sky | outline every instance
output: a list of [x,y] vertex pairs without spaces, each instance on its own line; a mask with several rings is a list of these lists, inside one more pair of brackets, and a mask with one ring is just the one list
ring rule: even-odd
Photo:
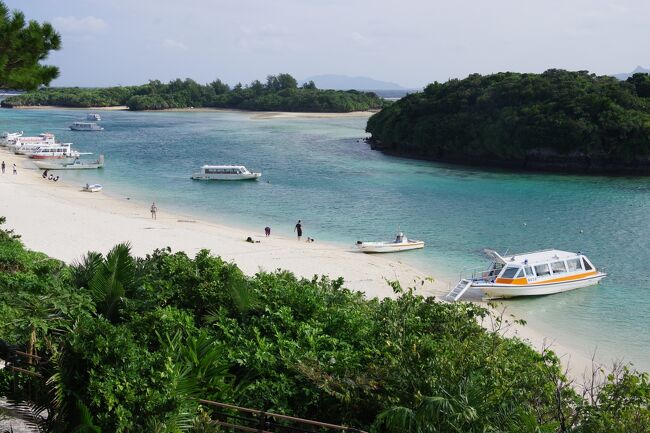
[[650,67],[650,28],[646,21],[650,14],[650,0],[446,0],[231,0],[4,0],[9,8],[22,10],[28,19],[51,22],[62,37],[62,49],[52,53],[44,63],[59,66],[61,76],[51,84],[57,86],[97,86],[141,84],[151,79],[166,81],[177,78],[191,78],[203,84],[218,78],[231,84],[265,78],[268,74],[289,73],[298,79],[321,74],[364,76],[397,83],[405,87],[418,88],[432,82],[464,77],[472,73],[492,73],[501,71],[540,72],[550,68],[591,71],[601,75],[627,72],[639,65]]

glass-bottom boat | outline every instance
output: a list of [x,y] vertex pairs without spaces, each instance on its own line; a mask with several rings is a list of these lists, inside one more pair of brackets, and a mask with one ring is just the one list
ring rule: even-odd
[[462,278],[445,298],[455,301],[461,298],[468,289],[478,289],[489,298],[509,298],[523,296],[538,296],[564,292],[597,284],[608,274],[598,270],[584,254],[550,249],[503,257],[493,250],[485,250],[486,255],[491,259],[491,263],[487,270],[475,272],[470,277]]

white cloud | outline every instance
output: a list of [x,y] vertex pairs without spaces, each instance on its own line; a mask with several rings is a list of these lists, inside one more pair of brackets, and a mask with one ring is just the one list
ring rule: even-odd
[[187,50],[188,48],[184,43],[171,39],[167,38],[162,41],[161,46],[166,49],[181,50]]
[[78,18],[71,16],[66,17],[56,17],[52,19],[52,23],[57,30],[73,32],[88,33],[99,33],[104,31],[109,27],[103,19],[92,16],[87,16],[82,18]]

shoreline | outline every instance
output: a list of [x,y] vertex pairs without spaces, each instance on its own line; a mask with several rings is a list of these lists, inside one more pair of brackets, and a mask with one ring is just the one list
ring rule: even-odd
[[[213,112],[238,113],[252,114],[251,118],[258,119],[289,118],[330,118],[353,117],[369,117],[376,113],[378,110],[344,112],[297,112],[275,111],[264,111],[244,110],[231,108],[203,107],[197,108],[172,108],[160,110],[138,110],[133,112],[204,112],[202,113]],[[40,110],[55,109],[77,111],[129,111],[128,106],[90,107],[70,107],[51,105],[43,105],[41,106],[24,106],[2,107],[7,109],[28,110]]]
[[[294,238],[275,234],[268,238],[252,229],[211,222],[184,212],[158,212],[158,220],[152,221],[149,212],[149,203],[124,198],[117,192],[86,193],[81,191],[81,186],[65,181],[65,176],[57,183],[44,181],[28,159],[10,153],[3,149],[0,156],[8,165],[7,173],[0,175],[0,194],[11,199],[0,202],[0,215],[7,217],[6,227],[17,232],[27,248],[45,253],[68,263],[78,259],[88,251],[106,252],[116,244],[127,240],[131,243],[134,256],[143,256],[158,248],[169,246],[174,251],[183,251],[191,257],[204,247],[227,261],[233,262],[249,276],[261,271],[288,270],[300,277],[311,278],[315,275],[325,275],[332,278],[343,277],[347,288],[365,293],[366,297],[395,297],[386,280],[399,280],[403,287],[416,287],[419,294],[443,298],[449,290],[448,281],[436,279],[426,271],[402,262],[396,257],[368,255],[339,246],[322,242],[313,243],[299,242]],[[520,337],[538,351],[552,343],[551,348],[571,372],[571,377],[577,380],[593,366],[591,356],[556,342],[554,338],[534,328],[509,323],[505,335]],[[496,313],[505,309],[504,318],[512,322],[507,302],[493,309]],[[15,162],[18,168],[18,176],[12,175],[10,166]],[[252,244],[244,241],[249,236],[260,243]],[[471,300],[485,306],[484,302],[476,298]],[[57,221],[56,228],[52,229],[53,221]]]

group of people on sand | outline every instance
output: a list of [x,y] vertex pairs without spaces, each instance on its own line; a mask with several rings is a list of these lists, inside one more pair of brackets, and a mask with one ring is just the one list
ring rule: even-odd
[[51,174],[48,174],[48,170],[45,170],[42,174],[42,178],[45,179],[47,179],[56,182],[59,180],[59,175],[55,176]]
[[[2,161],[1,166],[0,164],[1,168],[2,174],[4,174],[6,169],[6,165],[4,161]],[[13,163],[13,174],[16,175],[18,174],[16,165],[17,164]]]

